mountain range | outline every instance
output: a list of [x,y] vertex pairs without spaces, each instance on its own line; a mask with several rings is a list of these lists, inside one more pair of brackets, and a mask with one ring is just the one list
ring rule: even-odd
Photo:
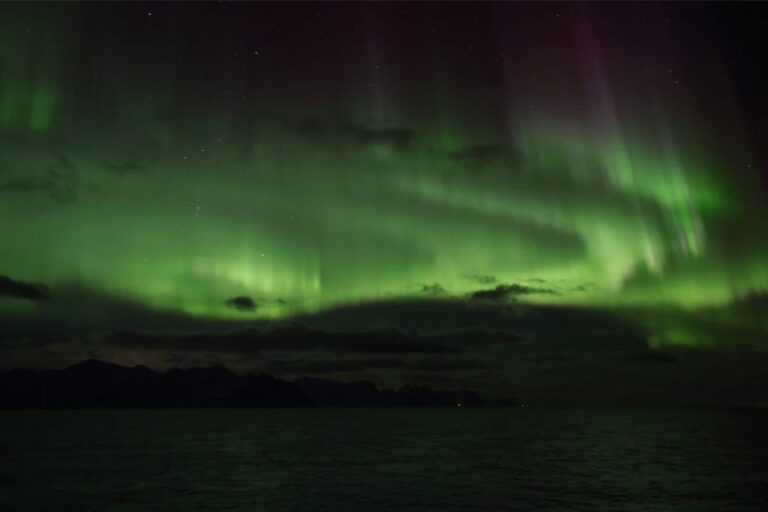
[[517,405],[515,400],[491,401],[484,400],[475,391],[453,391],[435,390],[425,386],[405,385],[397,390],[379,389],[370,381],[344,382],[313,378],[303,378],[287,381],[266,374],[241,376],[222,366],[216,366],[181,369],[175,368],[165,373],[156,371],[141,365],[129,367],[96,360],[89,360],[63,369],[38,371],[19,369],[0,374],[0,408],[263,408],[286,407],[394,407],[398,406],[443,407],[494,405]]

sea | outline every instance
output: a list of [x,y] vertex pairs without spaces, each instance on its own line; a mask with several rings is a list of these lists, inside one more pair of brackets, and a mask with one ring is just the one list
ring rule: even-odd
[[0,511],[421,511],[735,511],[768,511],[768,411],[742,409],[704,410],[604,410],[509,408],[405,409],[98,410],[44,411],[0,411]]

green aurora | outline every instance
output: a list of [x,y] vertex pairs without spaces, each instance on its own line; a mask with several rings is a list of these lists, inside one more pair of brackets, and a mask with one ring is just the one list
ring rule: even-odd
[[[417,11],[420,21],[401,25],[396,7],[351,6],[339,20],[308,22],[292,31],[257,16],[236,23],[211,5],[186,8],[197,13],[184,18],[170,5],[150,11],[144,5],[5,5],[0,29],[0,273],[57,290],[75,285],[159,310],[214,319],[285,319],[343,304],[424,297],[463,298],[480,289],[516,282],[531,289],[517,301],[554,305],[627,309],[707,311],[768,291],[768,239],[761,234],[765,213],[756,153],[722,58],[688,59],[692,42],[655,11],[621,27],[589,14],[584,6],[570,8],[571,21],[557,21],[541,7],[526,18],[509,11],[472,21],[488,29],[470,43],[449,23]],[[26,315],[51,305],[5,298],[0,308]],[[675,328],[654,338],[671,343],[696,343]],[[226,304],[231,297],[252,297],[254,310],[244,311]],[[735,314],[722,314],[722,323],[753,322]],[[357,17],[364,28],[345,28],[349,16]]]

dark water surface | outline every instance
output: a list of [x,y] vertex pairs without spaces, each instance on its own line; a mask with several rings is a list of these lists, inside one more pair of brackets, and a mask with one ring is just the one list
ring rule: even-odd
[[336,511],[445,510],[724,511],[768,510],[768,413],[742,410],[668,410],[396,409],[306,409],[302,410],[0,411],[0,510],[5,511],[138,511],[149,510]]

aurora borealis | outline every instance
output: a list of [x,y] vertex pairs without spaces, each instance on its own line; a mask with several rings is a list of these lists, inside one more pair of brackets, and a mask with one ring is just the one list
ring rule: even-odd
[[0,14],[0,274],[22,283],[41,283],[51,291],[51,302],[0,295],[0,307],[11,324],[79,318],[99,332],[111,330],[110,310],[77,301],[85,293],[191,321],[214,322],[288,321],[358,304],[417,300],[471,301],[474,292],[499,289],[500,303],[610,311],[647,328],[651,346],[712,344],[720,330],[738,328],[755,345],[766,339],[764,316],[735,307],[763,297],[768,287],[764,107],[756,80],[764,75],[764,64],[743,49],[763,36],[747,22],[759,9],[743,5],[728,13],[724,6],[539,4],[131,4],[3,4]]

